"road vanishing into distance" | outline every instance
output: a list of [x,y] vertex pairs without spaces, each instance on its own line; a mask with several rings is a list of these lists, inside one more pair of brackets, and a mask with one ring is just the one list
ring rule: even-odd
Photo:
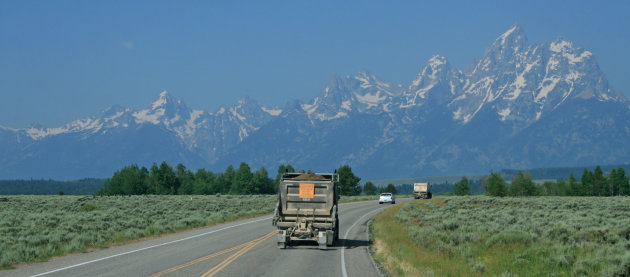
[[[277,249],[276,228],[271,225],[271,216],[269,215],[192,230],[90,252],[57,258],[47,262],[30,264],[13,270],[0,271],[0,276],[168,276],[306,276],[380,276],[379,272],[369,255],[368,223],[377,213],[390,206],[389,204],[379,205],[377,200],[341,204],[339,208],[340,230],[339,240],[326,250],[319,250],[316,243],[303,243],[293,244],[285,249]],[[402,203],[410,199],[397,199]]]

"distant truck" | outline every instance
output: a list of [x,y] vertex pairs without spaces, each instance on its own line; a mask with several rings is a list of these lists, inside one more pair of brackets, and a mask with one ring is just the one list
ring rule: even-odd
[[430,199],[432,198],[432,194],[430,190],[431,186],[429,182],[417,182],[419,183],[414,183],[413,187],[413,191],[414,199],[421,199],[419,198],[426,199]]
[[278,200],[275,212],[271,224],[278,227],[278,248],[283,249],[293,241],[314,241],[318,243],[320,249],[327,249],[327,246],[332,246],[339,236],[338,201],[340,192],[338,176],[336,172],[331,174],[319,173],[286,173],[282,175],[279,183]]

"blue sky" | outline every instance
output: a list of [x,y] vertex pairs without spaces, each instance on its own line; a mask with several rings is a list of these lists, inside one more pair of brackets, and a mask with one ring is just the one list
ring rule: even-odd
[[564,38],[594,53],[611,86],[630,98],[630,80],[627,76],[630,62],[630,1],[184,1],[0,1],[0,126],[24,128],[35,121],[47,127],[56,127],[80,118],[95,115],[109,106],[117,104],[125,107],[144,108],[165,89],[193,108],[214,111],[220,107],[232,105],[247,95],[265,105],[283,106],[289,99],[307,100],[319,94],[333,74],[355,74],[364,69],[388,82],[408,85],[434,53],[443,55],[457,68],[465,70],[474,58],[480,58],[485,50],[497,37],[516,23],[522,25],[530,44]]

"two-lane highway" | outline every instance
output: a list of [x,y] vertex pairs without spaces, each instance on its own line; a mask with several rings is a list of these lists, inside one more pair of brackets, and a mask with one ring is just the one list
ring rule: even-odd
[[340,239],[334,246],[326,250],[319,250],[316,244],[304,243],[290,246],[286,249],[278,249],[276,245],[275,227],[271,226],[271,216],[265,216],[198,229],[82,254],[61,257],[47,262],[28,265],[14,270],[0,271],[0,276],[207,276],[291,276],[300,275],[337,276],[379,276],[379,272],[375,267],[368,253],[368,221],[381,210],[389,205],[379,205],[377,201],[367,201],[339,205]]

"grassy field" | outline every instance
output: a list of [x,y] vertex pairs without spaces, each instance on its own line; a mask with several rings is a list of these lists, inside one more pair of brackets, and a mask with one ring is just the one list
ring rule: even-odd
[[77,252],[83,252],[96,248],[104,248],[117,243],[198,227],[210,225],[240,218],[244,218],[273,212],[277,197],[273,195],[233,196],[229,195],[219,196],[156,196],[152,195],[136,196],[85,197],[79,196],[32,196],[2,196],[7,201],[0,201],[0,267],[4,269],[11,268],[16,264],[48,260],[51,257]]
[[482,196],[445,197],[428,200],[419,200],[394,206],[379,214],[371,226],[376,260],[393,276],[630,276],[630,197],[585,198],[564,197],[497,198]]
[[[52,257],[101,248],[130,241],[193,228],[211,225],[237,219],[272,213],[275,208],[277,195],[236,196],[232,195],[214,196],[199,195],[185,196],[163,195],[85,197],[81,196],[20,195],[18,196],[3,196],[0,200],[0,269],[11,269],[17,264],[45,261]],[[342,196],[341,202],[376,200],[378,196]]]

